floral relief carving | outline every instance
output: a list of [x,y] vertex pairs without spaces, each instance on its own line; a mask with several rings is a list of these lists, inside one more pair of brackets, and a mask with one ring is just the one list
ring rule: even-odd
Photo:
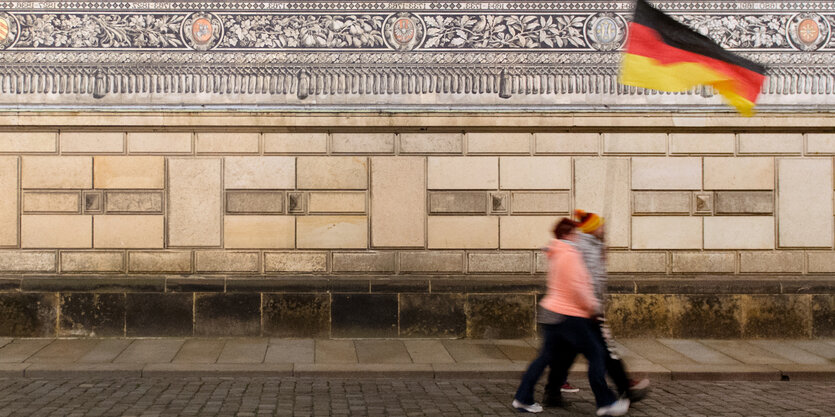
[[382,34],[382,27],[385,15],[227,15],[223,17],[227,35],[221,43],[220,48],[239,48],[243,47],[256,48],[385,48],[385,43]]
[[677,20],[712,39],[724,48],[789,48],[786,36],[786,27],[788,16],[780,15],[765,14],[765,15],[685,15],[672,16]]
[[183,43],[179,34],[180,26],[184,16],[164,14],[26,14],[20,17],[20,37],[17,47],[47,48],[53,47],[90,48],[94,47],[109,48],[158,48],[181,47]]
[[451,15],[424,16],[427,27],[427,38],[423,48],[564,48],[586,48],[583,36],[583,27],[586,16],[554,15]]

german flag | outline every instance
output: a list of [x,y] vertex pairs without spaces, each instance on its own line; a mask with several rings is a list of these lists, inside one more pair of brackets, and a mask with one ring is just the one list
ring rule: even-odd
[[694,31],[654,8],[643,0],[637,0],[633,21],[629,25],[629,33],[620,73],[620,83],[627,85],[665,91],[685,91],[699,85],[711,85],[733,106],[742,114],[749,116],[753,114],[753,107],[765,78],[766,67],[725,50],[708,38]]

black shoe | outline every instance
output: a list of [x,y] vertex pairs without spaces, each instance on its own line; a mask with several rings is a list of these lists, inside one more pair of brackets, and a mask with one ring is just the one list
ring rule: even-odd
[[569,403],[565,400],[562,397],[560,393],[552,394],[546,393],[543,399],[542,405],[549,408],[560,407],[566,407]]
[[646,397],[649,392],[650,388],[650,384],[648,379],[644,379],[639,381],[631,381],[629,390],[625,396],[633,403],[639,402]]

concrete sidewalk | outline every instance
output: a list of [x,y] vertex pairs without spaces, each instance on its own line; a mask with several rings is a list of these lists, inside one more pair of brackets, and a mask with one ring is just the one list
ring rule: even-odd
[[[401,376],[429,378],[518,378],[535,355],[539,342],[535,340],[440,340],[436,339],[336,340],[245,338],[223,339],[178,338],[92,339],[22,339],[0,338],[0,377],[123,376],[127,377],[196,376],[394,377]],[[633,375],[659,380],[835,380],[835,339],[804,340],[703,340],[681,339],[620,339],[619,349]],[[572,370],[572,378],[585,378],[586,364],[580,358]]]

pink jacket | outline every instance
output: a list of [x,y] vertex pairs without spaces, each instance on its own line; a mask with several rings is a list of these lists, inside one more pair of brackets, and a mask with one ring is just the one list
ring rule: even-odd
[[546,295],[540,302],[540,306],[550,311],[569,316],[591,318],[599,308],[598,302],[594,295],[590,275],[584,264],[582,256],[569,242],[553,239],[550,244],[547,253],[549,264]]

